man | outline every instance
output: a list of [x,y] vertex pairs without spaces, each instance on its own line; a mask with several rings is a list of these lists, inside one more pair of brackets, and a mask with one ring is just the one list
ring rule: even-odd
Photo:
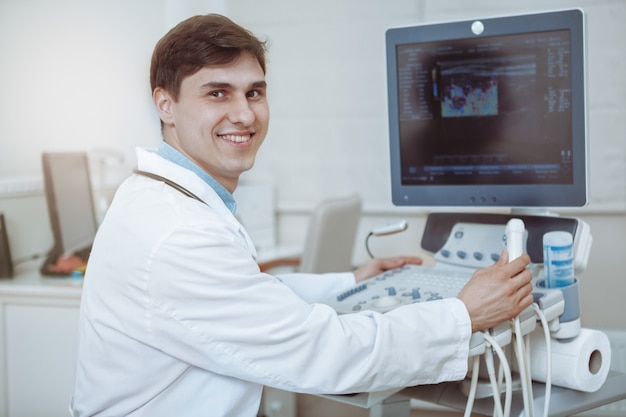
[[532,302],[527,254],[508,264],[506,251],[496,265],[478,272],[457,298],[405,306],[385,314],[369,312],[339,316],[329,307],[315,302],[383,270],[421,261],[414,258],[375,259],[351,273],[315,275],[293,274],[275,277],[259,272],[250,238],[234,216],[235,204],[232,196],[241,173],[251,168],[268,129],[269,115],[265,77],[265,46],[250,33],[221,15],[195,16],[179,24],[157,43],[152,59],[151,78],[154,104],[162,122],[163,142],[157,151],[138,150],[138,173],[122,183],[95,239],[84,282],[80,321],[76,386],[71,405],[74,416],[253,416],[258,409],[263,385],[305,393],[345,393],[378,390],[464,378],[466,373],[470,334],[516,316]]

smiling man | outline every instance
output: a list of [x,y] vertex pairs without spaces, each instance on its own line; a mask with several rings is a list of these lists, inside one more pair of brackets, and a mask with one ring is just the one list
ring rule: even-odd
[[269,113],[263,69],[256,58],[248,52],[244,52],[231,63],[219,66],[208,66],[183,79],[177,98],[162,86],[155,86],[153,94],[154,104],[163,123],[164,141],[176,149],[210,175],[231,193],[235,190],[240,174],[252,168],[256,154],[264,139],[268,129]]
[[265,75],[265,45],[244,29],[221,15],[196,16],[180,23],[157,43],[150,68],[154,105],[161,120],[163,141],[157,150],[137,149],[137,172],[121,185],[97,233],[85,275],[81,304],[76,384],[70,407],[74,416],[244,416],[253,417],[258,410],[263,385],[305,393],[344,393],[381,390],[462,378],[466,375],[470,332],[485,329],[515,316],[532,302],[528,255],[507,264],[506,253],[495,266],[479,271],[457,298],[401,307],[384,315],[371,312],[339,316],[329,307],[315,302],[385,270],[422,261],[409,257],[373,260],[352,272],[319,275],[289,274],[276,277],[261,272],[255,260],[255,248],[235,215],[236,205],[232,195],[241,174],[253,166],[256,154],[268,131],[269,113]]

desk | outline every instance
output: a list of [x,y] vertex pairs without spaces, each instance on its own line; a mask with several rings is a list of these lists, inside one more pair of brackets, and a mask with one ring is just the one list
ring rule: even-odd
[[[377,404],[370,406],[370,417],[410,417],[410,400],[415,399],[459,410],[465,410],[467,398],[460,390],[460,382],[449,382],[439,384],[418,386],[405,388]],[[621,400],[626,399],[626,374],[611,371],[602,387],[596,393],[589,393],[552,386],[549,417],[565,417],[570,416]],[[543,416],[543,412],[545,393],[545,384],[533,381],[533,388],[535,416]],[[353,405],[363,407],[368,401],[366,393],[352,396],[323,396],[331,399]],[[476,399],[473,408],[474,413],[490,416],[493,414],[493,400],[490,398]],[[513,393],[511,412],[511,417],[524,417],[523,400],[521,390]]]
[[[549,413],[551,417],[564,417],[573,415],[621,400],[626,399],[626,374],[611,371],[601,389],[594,393],[590,393],[572,390],[552,385]],[[435,385],[406,388],[399,393],[410,398],[414,398],[461,410],[465,408],[467,397],[460,391],[458,383],[445,383]],[[535,416],[543,416],[543,412],[545,393],[545,384],[533,381],[533,388]],[[474,412],[490,416],[493,412],[493,401],[490,397],[474,401]],[[518,391],[513,396],[511,411],[511,416],[524,416],[522,393]]]
[[0,280],[0,417],[67,417],[69,401],[74,383],[78,318],[82,279],[42,277],[39,273],[41,259],[16,266],[14,278]]
[[288,268],[291,270],[296,270],[300,263],[303,249],[301,246],[270,246],[257,249],[257,262],[262,272],[266,272],[277,267],[283,267]]
[[[41,261],[32,261],[16,267],[14,279],[0,279],[0,417],[67,417],[69,398],[73,389],[76,352],[76,334],[82,283],[81,279],[41,277],[38,270]],[[378,417],[408,417],[410,413],[410,398],[417,399],[462,410],[465,406],[466,397],[458,390],[458,383],[440,384],[406,388],[371,408],[370,415]],[[556,417],[568,416],[626,398],[626,374],[611,372],[602,388],[597,393],[585,393],[552,386],[551,416]],[[536,415],[542,415],[544,384],[534,383],[534,388]],[[491,416],[492,403],[490,399],[476,400],[474,411]],[[512,416],[519,416],[522,411],[521,394],[514,396]],[[357,397],[337,396],[344,402],[362,406]]]

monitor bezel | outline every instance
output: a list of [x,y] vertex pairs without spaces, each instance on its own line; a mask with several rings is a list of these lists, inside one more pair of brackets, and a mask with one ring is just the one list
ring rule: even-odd
[[[543,207],[582,207],[588,203],[588,153],[587,132],[585,15],[580,8],[547,12],[436,23],[389,29],[386,34],[390,157],[392,202],[395,206],[482,207],[534,208]],[[568,29],[571,35],[572,124],[573,184],[522,185],[403,185],[401,175],[400,137],[396,49],[399,45],[448,40],[559,30]],[[477,21],[483,22],[484,31],[477,35],[472,32],[472,24]]]
[[53,239],[53,246],[49,254],[50,259],[62,256],[68,256],[77,252],[90,248],[93,241],[92,239],[74,247],[68,247],[64,239],[62,229],[60,211],[61,204],[56,182],[54,175],[54,168],[56,164],[61,164],[69,159],[72,159],[80,164],[83,171],[80,175],[86,175],[86,187],[84,196],[90,208],[89,212],[83,214],[89,217],[89,221],[93,227],[93,237],[98,226],[95,211],[88,156],[86,152],[44,152],[42,155],[42,163],[45,197],[48,209],[49,218]]

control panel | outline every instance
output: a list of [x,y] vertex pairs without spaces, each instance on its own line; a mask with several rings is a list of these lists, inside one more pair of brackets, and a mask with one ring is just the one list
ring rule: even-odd
[[[507,241],[505,225],[467,223],[461,222],[453,226],[445,243],[434,255],[438,265],[454,266],[473,269],[473,270],[491,265],[499,259],[502,250],[506,248]],[[525,250],[526,240],[526,235],[524,235],[522,241],[522,250]]]

